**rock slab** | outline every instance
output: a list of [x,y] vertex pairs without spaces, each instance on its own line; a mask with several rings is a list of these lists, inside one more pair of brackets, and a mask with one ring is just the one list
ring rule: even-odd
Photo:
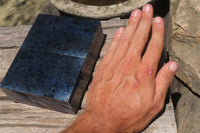
[[199,0],[171,0],[171,17],[172,21],[171,34],[171,42],[168,47],[169,54],[170,58],[170,60],[174,60],[178,62],[179,66],[178,72],[177,72],[176,76],[182,80],[185,84],[190,87],[193,92],[199,94],[200,96],[200,60],[199,62],[200,56],[200,24],[199,26],[200,18],[200,4]]
[[200,106],[200,97],[196,95],[193,94],[188,87],[185,86],[179,79],[175,79],[171,87],[173,88],[171,91],[172,95],[172,99],[174,104],[176,119],[177,126],[178,130],[178,133],[198,133],[200,130],[200,125],[199,127],[200,121],[200,112],[199,114]]
[[176,74],[177,78],[173,83],[171,87],[172,95],[172,99],[174,104],[176,120],[177,124],[178,132],[183,133],[188,133],[186,132],[194,133],[198,133],[200,130],[199,124],[200,122],[200,112],[199,114],[200,106],[200,60],[199,62],[200,56],[200,24],[199,26],[200,18],[200,4],[199,0],[170,0],[171,5],[170,8],[171,21],[170,38],[169,44],[167,48],[169,55],[170,60],[174,60],[178,62],[179,68]]

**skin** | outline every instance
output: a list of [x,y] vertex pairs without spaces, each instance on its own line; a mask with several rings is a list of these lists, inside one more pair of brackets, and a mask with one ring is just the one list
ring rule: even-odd
[[[87,106],[83,114],[79,116],[73,124],[62,133],[130,133],[136,133],[142,131],[163,108],[166,95],[168,88],[171,83],[178,66],[176,62],[172,61],[166,63],[157,73],[158,64],[163,50],[164,32],[164,20],[160,17],[153,18],[153,7],[148,4],[143,7],[142,11],[137,9],[132,12],[126,28],[120,27],[116,32],[108,50],[95,74],[89,90],[87,102]],[[150,41],[148,42],[149,33],[152,26],[152,35]],[[144,52],[144,50],[148,41],[147,49]]]

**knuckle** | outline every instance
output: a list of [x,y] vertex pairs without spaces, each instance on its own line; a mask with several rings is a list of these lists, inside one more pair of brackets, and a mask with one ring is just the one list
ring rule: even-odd
[[155,48],[160,48],[158,49],[162,48],[162,44],[163,44],[160,40],[159,42],[159,38],[154,39],[156,38],[152,38],[150,43],[152,43],[150,44],[157,47]]
[[112,43],[114,43],[118,42],[120,37],[119,33],[115,33],[115,34],[112,40]]
[[122,43],[128,42],[129,41],[127,36],[122,36],[120,40]]
[[137,70],[138,79],[144,80],[142,79],[144,79],[148,76],[154,76],[155,71],[151,66],[147,65],[143,65],[143,67],[142,65],[138,71]]
[[134,87],[135,88],[139,86],[139,81],[133,76],[131,77],[130,78],[130,83],[129,83],[131,87]]
[[157,102],[154,106],[155,112],[158,113],[163,109],[164,105],[164,103],[159,101],[160,102]]
[[142,30],[138,31],[136,34],[136,38],[138,38],[144,40],[147,38],[147,33],[146,33]]
[[114,74],[114,72],[112,68],[110,67],[109,67],[105,68],[105,70],[103,72],[103,80],[107,81],[112,79]]
[[169,83],[171,82],[170,73],[161,73],[160,72],[159,77],[161,80],[166,82]]
[[113,52],[114,54],[114,49],[109,49],[106,53],[106,54],[101,56],[104,56],[100,58],[104,58],[102,59],[102,63],[100,64],[106,64],[106,65],[110,63],[112,58]]
[[119,70],[122,74],[126,74],[128,70],[129,72],[132,58],[130,57],[127,58],[125,58],[120,62],[119,66]]
[[135,27],[135,23],[136,24],[138,20],[134,19],[129,19],[128,24],[130,26],[131,26]]
[[143,14],[142,18],[145,22],[149,20],[152,20],[152,18],[151,14],[148,13],[146,14],[147,13]]

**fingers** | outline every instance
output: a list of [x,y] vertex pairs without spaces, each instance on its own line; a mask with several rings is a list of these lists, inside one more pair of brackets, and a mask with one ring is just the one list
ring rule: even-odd
[[148,4],[144,6],[142,10],[142,17],[139,25],[135,33],[133,38],[127,55],[130,56],[135,56],[135,55],[139,57],[140,58],[145,46],[146,46],[146,42],[148,41],[148,38],[152,23],[153,13],[153,7],[149,4]]
[[141,18],[141,11],[137,9],[133,11],[128,22],[128,24],[125,30],[118,43],[118,46],[116,50],[112,60],[113,64],[114,65],[119,63],[119,62],[124,56],[127,52],[133,36],[137,28]]
[[158,64],[162,53],[163,48],[164,34],[164,22],[162,18],[160,17],[156,17],[153,22],[152,32],[152,36],[150,41],[145,52],[144,56],[142,58],[142,62],[144,62],[148,64],[153,70],[154,74],[156,73]]
[[115,33],[115,34],[109,47],[103,59],[101,64],[107,65],[111,60],[113,56],[113,55],[115,52],[120,39],[125,29],[122,27],[120,27]]
[[172,81],[176,71],[177,71],[178,67],[178,64],[174,61],[170,61],[172,62],[169,62],[162,67],[158,73],[155,80],[155,87],[156,85],[155,92],[155,101],[164,101],[165,99],[168,88]]
[[[96,75],[94,79],[96,81],[102,78],[102,76],[103,75],[101,74],[106,75],[101,72],[103,72],[108,65],[111,61],[114,54],[118,45],[118,43],[124,31],[124,29],[125,28],[121,27],[115,32],[115,34],[107,51],[106,52],[106,53],[103,59],[102,60],[102,61],[95,74]],[[107,76],[109,80],[110,77],[112,77],[112,73],[109,68],[107,73],[108,73],[110,74],[105,74],[108,75],[110,76]],[[103,76],[104,78],[105,76]]]

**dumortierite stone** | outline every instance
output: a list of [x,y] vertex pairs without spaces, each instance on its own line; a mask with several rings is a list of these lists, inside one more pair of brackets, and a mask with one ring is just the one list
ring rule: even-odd
[[94,20],[63,16],[39,15],[22,45],[10,68],[5,77],[2,83],[2,87],[11,90],[28,94],[32,94],[37,96],[41,96],[53,98],[59,100],[65,101],[69,101],[74,89],[77,85],[77,83],[80,77],[80,73],[96,31],[99,24],[99,20]]
[[26,49],[20,49],[20,50],[13,63],[9,71],[4,79],[3,84],[4,88],[8,88],[14,90],[27,93],[35,94],[35,95],[51,97],[57,99],[67,101],[69,98],[74,88],[76,81],[78,78],[82,65],[84,61],[84,58],[75,57],[71,56],[64,56],[62,55],[49,53]]
[[99,21],[95,20],[84,19],[71,17],[61,17],[55,16],[39,15],[33,26],[33,27],[26,38],[22,46],[22,48],[37,50],[51,53],[64,55],[73,56],[85,58],[88,52],[91,43],[98,25],[99,25]]

